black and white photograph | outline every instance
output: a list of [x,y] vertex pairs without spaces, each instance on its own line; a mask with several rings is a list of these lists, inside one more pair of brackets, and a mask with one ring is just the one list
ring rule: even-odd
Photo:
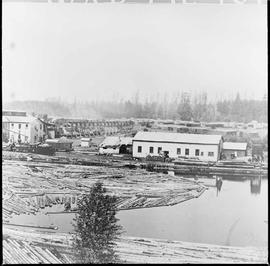
[[268,264],[268,49],[267,0],[2,0],[2,264],[225,264]]

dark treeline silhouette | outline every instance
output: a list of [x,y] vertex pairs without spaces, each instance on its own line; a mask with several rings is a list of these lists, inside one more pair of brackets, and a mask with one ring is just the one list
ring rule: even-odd
[[124,101],[112,102],[108,101],[92,103],[91,105],[96,112],[101,114],[102,117],[106,118],[131,117],[135,118],[170,119],[179,119],[187,121],[193,120],[196,121],[203,121],[207,122],[214,121],[225,121],[248,122],[255,120],[259,122],[267,122],[267,103],[266,99],[258,100],[251,100],[241,99],[238,93],[235,99],[227,100],[221,100],[214,103],[208,101],[208,98],[206,93],[199,94],[192,98],[186,93],[182,93],[180,99],[174,99],[170,101],[158,102],[154,100],[142,102],[128,100]]
[[45,113],[51,116],[90,118],[130,118],[175,119],[211,122],[218,121],[225,121],[248,122],[255,120],[259,122],[267,122],[267,100],[265,96],[263,100],[242,99],[238,93],[234,99],[219,100],[215,102],[209,102],[207,93],[198,94],[192,97],[187,93],[183,93],[179,96],[169,100],[166,94],[162,100],[158,100],[153,98],[139,101],[137,97],[127,100],[122,99],[111,101],[106,100],[102,101],[76,101],[69,103],[58,101],[31,101],[11,102],[4,105],[4,108],[15,109],[19,106],[21,110],[38,113]]

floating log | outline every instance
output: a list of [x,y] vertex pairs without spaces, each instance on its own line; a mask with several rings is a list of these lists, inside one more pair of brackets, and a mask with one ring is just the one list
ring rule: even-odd
[[73,211],[56,211],[52,212],[54,211],[50,212],[45,212],[45,214],[71,214],[79,212],[75,210],[71,210]]
[[[43,171],[34,172],[29,169],[37,162],[27,161],[16,161],[8,160],[3,163],[3,184],[6,189],[4,189],[3,201],[5,209],[10,210],[10,215],[5,215],[5,222],[14,214],[29,213],[35,213],[38,209],[55,204],[63,204],[66,202],[75,203],[84,193],[88,193],[93,184],[98,181],[101,181],[107,189],[109,194],[115,195],[119,198],[118,205],[118,209],[137,208],[145,208],[175,204],[179,202],[193,198],[197,195],[197,190],[201,191],[202,185],[190,180],[165,174],[150,172],[140,169],[133,170],[124,168],[115,168],[73,165],[67,165],[53,164],[46,162],[39,163],[37,167]],[[109,177],[121,176],[121,179]],[[82,177],[87,175],[87,179]],[[23,184],[23,188],[19,185]],[[183,199],[180,199],[182,195]]]
[[6,223],[2,223],[9,226],[24,227],[29,227],[33,228],[46,229],[56,230],[59,228],[56,226],[42,226],[28,225],[20,224]]

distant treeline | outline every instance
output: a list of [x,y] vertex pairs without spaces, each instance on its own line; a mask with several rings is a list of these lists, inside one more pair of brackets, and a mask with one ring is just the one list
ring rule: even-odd
[[28,112],[28,113],[37,115],[40,114],[45,114],[49,116],[63,117],[68,118],[87,118],[92,117],[90,118],[97,119],[102,117],[92,108],[90,104],[71,103],[72,104],[61,101],[14,101],[10,102],[4,104],[3,109],[8,109],[24,111]]
[[179,119],[187,121],[203,121],[207,122],[214,121],[226,121],[249,122],[253,120],[260,122],[267,122],[267,99],[257,100],[251,100],[241,99],[239,93],[234,99],[217,101],[214,103],[208,101],[207,93],[202,93],[193,97],[186,93],[182,93],[180,97],[177,97],[172,100],[165,98],[163,102],[152,99],[152,100],[139,101],[136,97],[132,100],[104,101],[96,101],[86,102],[76,101],[73,103],[68,103],[57,101],[17,101],[4,104],[4,108],[24,110],[28,112],[33,112],[37,114],[47,114],[48,116],[71,117],[90,118],[94,119],[103,118],[126,118]]
[[238,93],[235,99],[218,101],[215,103],[208,102],[206,93],[203,93],[192,98],[187,93],[183,93],[180,98],[181,99],[176,98],[170,101],[166,101],[166,97],[163,103],[155,101],[146,101],[143,103],[136,100],[131,101],[131,100],[115,102],[102,102],[92,103],[91,105],[96,112],[101,114],[102,117],[106,118],[131,117],[135,118],[172,119],[179,119],[187,121],[193,120],[194,121],[203,121],[207,122],[214,121],[226,121],[249,122],[256,119],[259,122],[267,122],[267,100],[242,100]]

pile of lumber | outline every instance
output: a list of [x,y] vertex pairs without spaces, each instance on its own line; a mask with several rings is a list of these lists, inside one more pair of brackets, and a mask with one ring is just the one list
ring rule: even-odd
[[[86,154],[77,151],[65,153],[58,152],[56,156],[50,156],[38,154],[28,153],[23,153],[7,151],[3,151],[2,155],[2,159],[7,160],[29,161],[38,162],[43,162],[61,164],[72,164],[76,165],[95,166],[101,166],[118,168],[119,167],[126,167],[131,165],[139,168],[139,164],[137,163],[129,157],[123,157],[117,158],[105,156],[100,156],[92,153]],[[128,165],[126,164],[128,160]]]
[[3,188],[3,202],[2,210],[3,218],[3,222],[7,222],[11,218],[13,214],[19,215],[25,213],[29,214],[33,214],[38,211],[37,207],[31,204],[29,200],[26,200],[13,193],[7,189]]
[[232,179],[236,178],[249,177],[260,175],[266,177],[268,173],[268,169],[261,167],[257,165],[235,161],[222,161],[215,163],[210,164],[205,162],[187,161],[177,161],[174,165],[174,169],[175,173],[184,175],[187,174],[210,176],[217,175]]
[[[145,238],[127,237],[121,237],[116,243],[116,251],[120,259],[119,263],[267,263],[267,247],[234,247],[184,242]],[[4,226],[3,231],[3,260],[4,264],[19,263],[62,263],[69,264],[75,262],[75,255],[72,246],[72,235],[60,233],[39,232],[35,230],[26,229],[22,230],[11,229]]]
[[141,238],[130,237],[128,238],[123,238],[118,245],[118,251],[121,258],[125,263],[149,263],[153,264],[164,263],[207,263],[211,264],[214,263],[266,263],[267,259],[267,248],[247,247],[236,247],[213,245],[186,242]]

